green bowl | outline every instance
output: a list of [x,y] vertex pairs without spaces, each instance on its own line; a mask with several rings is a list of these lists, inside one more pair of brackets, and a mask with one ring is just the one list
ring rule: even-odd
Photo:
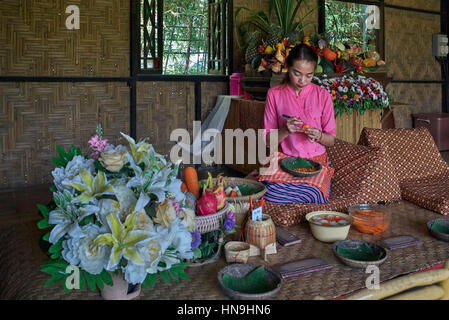
[[308,177],[313,176],[321,172],[322,170],[322,165],[312,160],[306,159],[311,165],[316,167],[319,169],[318,170],[311,172],[299,172],[295,171],[290,167],[292,167],[292,163],[294,163],[298,157],[289,157],[281,160],[280,164],[282,169],[283,170],[288,173],[298,177]]
[[335,242],[332,246],[332,250],[337,257],[345,264],[351,267],[358,268],[365,268],[370,265],[379,265],[383,263],[387,258],[388,254],[387,250],[380,246],[372,242],[367,241],[363,240],[344,240]]

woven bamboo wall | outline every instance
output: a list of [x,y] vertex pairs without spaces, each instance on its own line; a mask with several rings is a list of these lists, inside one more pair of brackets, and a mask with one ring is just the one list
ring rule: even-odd
[[412,118],[411,114],[427,112],[441,112],[442,96],[442,86],[439,84],[419,84],[397,83],[390,83],[387,87],[387,92],[395,98],[395,101],[406,104],[396,107],[393,112],[396,127],[401,128],[412,128]]
[[[442,80],[441,66],[432,55],[432,34],[440,33],[440,16],[431,14],[389,8],[385,8],[385,53],[387,62],[395,80]],[[409,128],[413,127],[411,114],[423,112],[441,112],[442,89],[440,84],[424,84],[390,83],[386,88],[388,93],[393,97],[394,101],[405,104],[396,107],[394,114],[396,127]],[[388,1],[388,3],[422,9],[439,11],[439,1]]]
[[91,135],[95,134],[96,127],[100,122],[104,129],[105,137],[115,144],[120,131],[129,132],[129,89],[125,83],[0,83],[0,188],[14,188],[51,182],[49,173],[55,168],[50,159],[57,154],[55,145],[59,145],[68,150],[72,144],[81,148],[84,155],[88,152],[88,141]]
[[441,69],[440,65],[432,55],[432,34],[440,33],[440,16],[438,15],[407,11],[397,9],[385,8],[385,53],[387,62],[395,80],[441,80]]
[[435,11],[439,12],[440,10],[440,0],[385,0],[386,5],[387,4],[394,5],[411,8],[425,10]]
[[187,129],[191,133],[193,129],[193,123],[195,116],[195,106],[194,83],[188,82],[138,82],[137,89],[137,139],[149,138],[148,141],[154,147],[157,152],[168,156],[170,151],[175,142],[170,142],[170,134],[174,129],[181,128]]
[[[130,0],[98,0],[92,1],[70,0],[1,0],[0,7],[0,75],[17,76],[107,76],[112,77],[129,76],[130,68],[130,47],[129,42]],[[69,5],[78,5],[80,12],[80,30],[67,30],[66,25],[66,19],[70,16],[64,12]]]
[[215,106],[218,95],[228,95],[228,83],[224,82],[201,82],[201,119],[203,122]]

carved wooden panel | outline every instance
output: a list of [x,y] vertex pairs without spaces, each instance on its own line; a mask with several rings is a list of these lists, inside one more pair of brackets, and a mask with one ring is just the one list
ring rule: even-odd
[[[0,11],[0,75],[17,76],[95,76],[100,77],[115,76],[129,76],[130,72],[129,60],[130,54],[130,1],[120,0],[97,0],[93,1],[53,0],[26,1],[22,0],[1,0]],[[71,15],[65,11],[70,4],[79,6],[80,28],[71,30],[66,28],[66,20]]]
[[109,139],[111,143],[116,144],[120,131],[129,133],[129,89],[126,83],[0,83],[0,189],[19,187],[49,183],[51,178],[50,173],[54,168],[50,158],[57,156],[56,144],[68,150],[72,144],[81,148],[84,155],[88,153],[88,140],[95,132],[96,126],[101,123],[104,130],[104,136]]

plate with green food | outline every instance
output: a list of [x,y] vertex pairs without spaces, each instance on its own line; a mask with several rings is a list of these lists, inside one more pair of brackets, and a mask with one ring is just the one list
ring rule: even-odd
[[433,219],[427,222],[427,227],[430,233],[436,238],[443,241],[449,242],[449,219],[447,218],[436,218],[438,219]]
[[308,177],[313,176],[321,172],[322,168],[322,165],[312,160],[307,159],[300,157],[288,157],[281,160],[280,164],[282,169],[286,172],[298,177]]
[[218,276],[219,285],[226,295],[233,299],[242,300],[256,300],[273,299],[281,289],[282,283],[282,279],[275,271],[268,267],[264,266],[260,266],[253,264],[238,264],[230,264],[219,271]]
[[365,268],[369,265],[380,265],[386,260],[388,255],[387,250],[380,246],[372,242],[367,241],[363,240],[343,240],[335,242],[332,246],[332,249],[335,255],[345,264],[351,267],[358,268]]

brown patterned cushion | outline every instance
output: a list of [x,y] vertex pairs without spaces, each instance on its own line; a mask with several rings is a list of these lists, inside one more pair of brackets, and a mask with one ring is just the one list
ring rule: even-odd
[[433,176],[442,175],[449,172],[449,167],[440,154],[432,136],[427,128],[421,127],[422,128],[407,129],[403,128],[399,129],[377,129],[363,128],[358,144],[371,147],[377,147],[384,148],[390,156],[395,165],[396,172],[401,184],[418,179]]
[[399,182],[396,176],[390,160],[387,154],[383,149],[366,147],[337,140],[335,146],[327,149],[328,155],[333,167],[335,168],[335,173],[331,183],[331,190],[329,200],[326,204],[283,204],[283,205],[265,202],[264,211],[271,216],[276,225],[289,226],[295,225],[303,221],[305,216],[309,212],[319,210],[326,210],[346,212],[349,206],[359,203],[376,203],[379,201],[392,201],[399,200],[401,196],[400,193]]
[[444,215],[449,215],[449,174],[441,176],[434,176],[418,179],[412,182],[403,183],[401,186],[402,197],[407,200],[427,209],[440,213]]

